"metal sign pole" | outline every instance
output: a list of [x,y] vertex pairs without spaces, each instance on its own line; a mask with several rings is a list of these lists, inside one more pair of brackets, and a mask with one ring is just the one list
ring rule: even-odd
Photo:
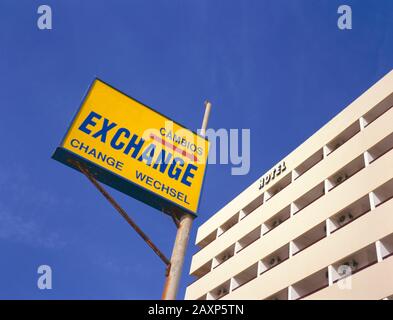
[[[177,295],[179,284],[181,277],[184,260],[188,243],[193,220],[193,216],[187,213],[182,215],[182,216],[179,220],[179,224],[171,258],[169,267],[169,271],[167,275],[163,292],[162,297],[163,300],[175,300]],[[206,134],[206,130],[210,113],[211,107],[211,103],[207,101],[205,103],[205,112],[200,133],[204,137]]]

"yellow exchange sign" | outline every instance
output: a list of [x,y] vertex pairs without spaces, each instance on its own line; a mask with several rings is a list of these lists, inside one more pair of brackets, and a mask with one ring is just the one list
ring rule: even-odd
[[167,213],[173,212],[177,213],[185,211],[196,215],[205,172],[209,145],[209,141],[112,87],[100,80],[96,79],[91,86],[60,146],[56,150],[52,158],[78,170],[77,162],[86,166],[96,177],[100,181],[116,189]]

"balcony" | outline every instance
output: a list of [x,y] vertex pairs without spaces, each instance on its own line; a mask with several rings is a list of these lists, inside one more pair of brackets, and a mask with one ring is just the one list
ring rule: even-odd
[[266,191],[265,196],[265,202],[269,200],[281,191],[291,183],[291,173],[290,173],[285,176],[278,182],[273,185],[270,189]]
[[337,137],[327,144],[325,150],[326,156],[331,154],[332,153],[344,144],[359,132],[360,132],[360,125],[359,121],[357,121],[347,128],[339,135]]
[[207,294],[207,300],[216,300],[221,298],[226,295],[230,292],[230,280],[227,281],[214,289]]
[[279,292],[265,299],[266,300],[288,300],[288,288],[285,288]]
[[345,208],[335,215],[328,219],[329,232],[332,233],[338,230],[348,224],[354,221],[366,213],[370,211],[370,204],[369,197],[370,196],[366,195]]
[[393,255],[393,234],[390,234],[390,235],[380,240],[378,244],[380,252],[381,258],[384,259],[385,259]]
[[244,208],[241,210],[240,215],[240,220],[244,219],[247,216],[251,213],[256,209],[262,205],[264,201],[264,194],[261,194],[249,204]]
[[323,151],[323,149],[320,149],[310,157],[306,160],[293,171],[293,180],[295,180],[298,178],[313,167],[318,163],[324,158]]
[[324,183],[322,182],[295,201],[292,203],[291,214],[292,215],[294,215],[305,208],[324,195]]
[[205,247],[216,239],[217,235],[217,229],[210,233],[210,234],[197,244],[199,247],[201,249]]
[[289,205],[283,209],[262,225],[262,234],[264,235],[266,234],[277,227],[284,222],[290,217],[290,207]]
[[393,133],[392,133],[385,138],[379,142],[365,153],[366,158],[369,164],[376,160],[388,152],[393,149]]
[[393,198],[393,179],[392,179],[372,192],[372,200],[374,203],[375,207],[377,207],[388,201]]
[[287,244],[260,261],[259,266],[259,274],[262,274],[275,267],[289,258],[289,244]]
[[222,252],[217,256],[213,259],[212,266],[213,269],[217,268],[220,265],[234,256],[235,250],[235,243],[228,248]]
[[307,248],[326,237],[326,224],[327,223],[323,222],[310,230],[291,242],[290,244],[291,248],[291,255],[293,256],[297,254]]
[[206,263],[202,266],[196,270],[194,271],[192,275],[196,277],[195,281],[201,278],[210,272],[212,268],[212,260],[210,260],[210,261]]
[[361,170],[365,167],[364,159],[363,154],[355,159],[345,166],[340,170],[327,179],[326,183],[327,191],[330,191],[341,184],[348,179]]
[[235,248],[235,252],[237,253],[241,251],[248,246],[257,240],[261,237],[261,227],[257,227],[257,228],[239,240],[236,244]]
[[218,228],[217,235],[217,237],[219,237],[224,233],[230,229],[235,225],[238,223],[239,219],[239,213],[237,213],[233,216],[222,225]]
[[333,283],[350,276],[376,263],[377,261],[376,247],[374,243],[368,246],[345,258],[339,261],[332,265],[332,279]]
[[233,291],[244,285],[254,279],[258,276],[258,263],[256,263],[240,273],[231,279],[231,290]]
[[328,270],[329,269],[325,268],[304,279],[293,285],[289,288],[290,300],[296,300],[304,298],[328,286],[329,285],[328,280]]
[[393,104],[392,101],[392,97],[388,97],[387,99],[376,106],[368,112],[362,117],[363,126],[365,127],[370,124],[391,108]]

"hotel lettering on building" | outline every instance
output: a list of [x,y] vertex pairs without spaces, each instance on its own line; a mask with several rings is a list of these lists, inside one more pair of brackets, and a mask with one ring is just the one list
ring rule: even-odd
[[188,286],[185,298],[205,300],[228,299],[270,299],[287,300],[310,299],[391,299],[393,295],[393,84],[393,70],[352,103],[296,149],[214,215],[197,230],[196,245],[201,249],[193,256],[190,273],[197,279]]

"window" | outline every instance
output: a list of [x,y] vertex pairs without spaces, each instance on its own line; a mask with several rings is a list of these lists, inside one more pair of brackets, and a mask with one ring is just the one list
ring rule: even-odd
[[296,239],[291,242],[291,251],[292,255],[296,255],[297,254],[308,247],[326,237],[326,224],[327,223],[323,222],[305,233]]
[[341,184],[355,174],[365,167],[365,165],[363,155],[361,155],[349,163],[330,177],[327,180],[327,191],[329,191]]
[[295,180],[298,178],[314,166],[322,160],[324,156],[323,155],[323,149],[320,149],[310,157],[306,160],[293,171],[293,180]]
[[344,144],[359,132],[360,132],[360,125],[359,121],[356,121],[330,142],[326,145],[326,155],[330,154],[336,150]]

